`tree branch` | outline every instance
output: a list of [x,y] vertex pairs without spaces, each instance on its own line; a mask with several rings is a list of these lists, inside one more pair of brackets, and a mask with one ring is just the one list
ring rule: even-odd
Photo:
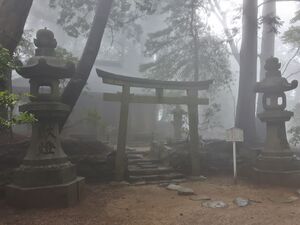
[[300,50],[300,48],[299,46],[294,54],[289,60],[286,65],[284,70],[283,70],[282,74],[283,76],[286,71],[289,65],[292,61],[298,54]]
[[259,6],[256,7],[260,7],[265,4],[276,1],[277,2],[294,2],[292,1],[296,2],[300,2],[300,0],[267,0],[269,1],[265,1],[257,5]]
[[209,3],[213,11],[223,28],[225,34],[228,39],[228,42],[233,55],[237,63],[240,64],[240,60],[239,51],[236,45],[233,40],[232,36],[233,36],[229,30],[228,25],[226,14],[223,12],[217,0],[211,1],[213,0],[209,0]]
[[300,73],[300,69],[299,71],[294,72],[290,74],[285,78],[288,79],[293,76],[299,73]]

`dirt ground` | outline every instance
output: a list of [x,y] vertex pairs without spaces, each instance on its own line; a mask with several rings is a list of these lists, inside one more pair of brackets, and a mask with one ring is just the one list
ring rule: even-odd
[[[271,198],[297,196],[295,189],[268,187],[258,187],[246,182],[241,182],[234,186],[230,178],[219,177],[217,178],[211,178],[203,182],[188,182],[180,185],[191,188],[199,195],[207,195],[215,200],[222,200],[230,205],[226,208],[213,209],[203,207],[200,201],[191,201],[188,196],[178,196],[176,192],[167,190],[163,187],[157,185],[137,186],[122,185],[116,184],[87,185],[86,190],[86,196],[85,200],[75,207],[64,209],[19,210],[12,209],[6,206],[2,200],[0,203],[0,224],[3,225],[199,225],[267,225],[300,225],[300,200],[290,203],[280,203],[271,201]],[[253,203],[246,207],[238,207],[232,202],[237,196],[254,200],[261,203]]]

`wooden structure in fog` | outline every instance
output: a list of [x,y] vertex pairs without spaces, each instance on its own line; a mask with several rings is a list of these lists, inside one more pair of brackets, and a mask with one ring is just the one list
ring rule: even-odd
[[[157,104],[186,105],[188,106],[189,127],[190,133],[190,148],[189,148],[193,175],[199,175],[200,171],[199,145],[198,122],[198,105],[209,105],[209,98],[202,98],[198,97],[198,91],[207,90],[212,83],[212,80],[192,82],[167,81],[153,80],[140,78],[136,78],[118,75],[97,69],[98,76],[102,78],[103,83],[113,85],[122,86],[122,93],[104,93],[103,97],[105,101],[112,101],[121,103],[117,148],[115,166],[115,178],[122,181],[125,177],[126,167],[126,145],[127,129],[129,106],[130,103]],[[129,93],[131,88],[140,88],[155,89],[155,95],[137,95]],[[164,90],[180,90],[186,91],[186,95],[178,97],[164,96]]]

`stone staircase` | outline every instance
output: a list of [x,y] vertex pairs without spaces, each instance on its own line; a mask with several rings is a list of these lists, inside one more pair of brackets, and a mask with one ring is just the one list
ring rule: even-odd
[[145,151],[139,151],[135,149],[128,149],[127,152],[128,162],[129,182],[134,183],[144,183],[148,184],[159,183],[171,183],[182,182],[185,178],[183,174],[176,172],[173,168],[166,166],[160,164],[159,160],[148,158],[144,156]]

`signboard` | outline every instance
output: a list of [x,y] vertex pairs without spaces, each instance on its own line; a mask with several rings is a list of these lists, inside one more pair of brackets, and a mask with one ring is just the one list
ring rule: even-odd
[[242,142],[244,141],[244,137],[243,130],[238,128],[234,128],[236,127],[229,129],[226,131],[226,141],[229,142]]
[[236,184],[237,174],[237,170],[236,153],[236,142],[242,142],[244,141],[244,137],[243,130],[238,128],[233,127],[233,128],[227,130],[226,133],[226,141],[228,142],[232,142],[233,144],[233,164],[234,180]]

